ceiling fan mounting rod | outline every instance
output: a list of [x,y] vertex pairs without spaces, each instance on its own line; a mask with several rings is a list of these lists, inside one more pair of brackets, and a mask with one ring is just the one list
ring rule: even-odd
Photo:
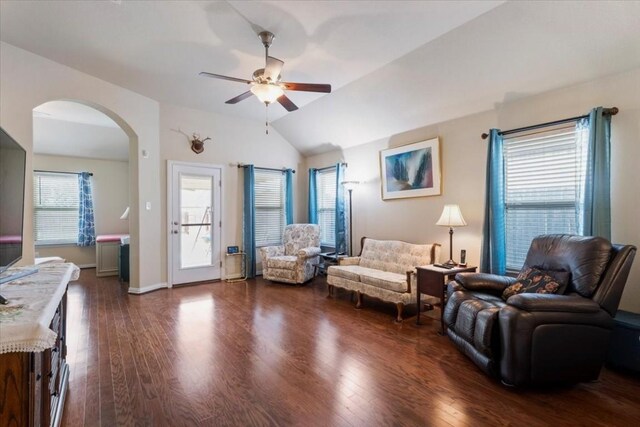
[[268,31],[263,31],[258,34],[258,38],[260,39],[262,43],[265,48],[265,61],[267,60],[269,47],[272,43],[275,36],[274,34]]

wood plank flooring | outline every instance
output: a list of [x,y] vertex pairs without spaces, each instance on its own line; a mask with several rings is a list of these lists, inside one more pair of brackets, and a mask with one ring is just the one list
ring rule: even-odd
[[439,326],[437,311],[424,316],[422,326],[416,326],[411,316],[402,324],[393,323],[395,306],[364,299],[364,308],[356,311],[347,292],[328,299],[324,279],[299,287],[256,280],[230,284],[222,282],[157,291],[140,296],[128,294],[115,278],[96,278],[94,269],[83,270],[79,281],[70,283],[68,298],[68,361],[71,369],[70,386],[64,411],[63,426],[384,426],[575,425],[640,426],[640,380],[605,368],[599,381],[570,387],[525,391],[506,388],[483,374],[445,338],[436,334]]

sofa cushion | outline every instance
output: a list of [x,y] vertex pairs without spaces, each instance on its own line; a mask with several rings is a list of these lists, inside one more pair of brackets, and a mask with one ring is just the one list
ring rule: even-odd
[[360,281],[360,273],[363,268],[357,265],[349,265],[345,266],[330,266],[327,272],[327,274],[338,277],[358,282]]
[[369,270],[360,274],[360,281],[365,284],[396,292],[407,292],[407,287],[406,274],[400,274],[384,271],[372,269],[365,269]]
[[268,268],[277,268],[294,270],[296,268],[297,256],[288,256],[284,255],[280,256],[271,257],[267,259],[267,264]]

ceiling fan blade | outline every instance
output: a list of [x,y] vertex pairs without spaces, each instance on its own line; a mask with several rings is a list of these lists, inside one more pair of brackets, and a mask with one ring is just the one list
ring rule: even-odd
[[253,81],[233,77],[216,74],[207,72],[200,72],[199,75],[208,77],[226,80],[238,82],[242,83],[251,84],[252,82]]
[[284,64],[284,62],[276,58],[267,55],[266,65],[264,71],[264,77],[271,80],[272,82],[276,82],[279,76]]
[[283,94],[276,100],[289,112],[297,110],[298,108],[287,96]]
[[280,83],[284,89],[288,90],[297,91],[318,92],[327,93],[331,93],[331,84],[321,84],[301,83],[285,82]]
[[247,91],[243,93],[233,98],[232,98],[225,102],[227,104],[235,104],[253,95],[254,94],[250,91]]

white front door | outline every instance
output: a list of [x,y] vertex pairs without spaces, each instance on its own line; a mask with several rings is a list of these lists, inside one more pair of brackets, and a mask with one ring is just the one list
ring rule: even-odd
[[221,252],[220,248],[221,236],[221,167],[181,163],[169,161],[168,166],[168,205],[169,239],[168,243],[169,285],[219,279],[221,278]]

